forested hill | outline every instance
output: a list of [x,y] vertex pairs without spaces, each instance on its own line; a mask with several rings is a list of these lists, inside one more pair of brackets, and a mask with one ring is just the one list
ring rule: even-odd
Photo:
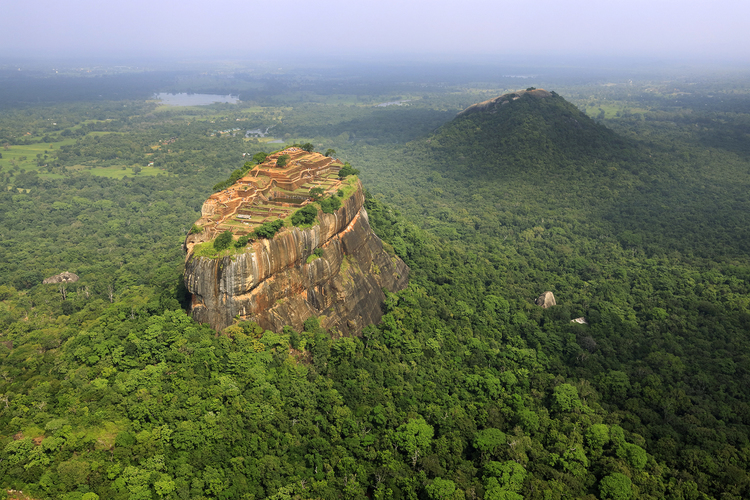
[[555,92],[531,88],[527,90],[505,94],[490,100],[470,106],[451,121],[439,128],[428,141],[433,149],[440,154],[455,160],[458,170],[471,176],[496,173],[496,165],[502,163],[505,170],[514,169],[527,172],[529,168],[546,169],[553,165],[557,167],[576,162],[580,165],[582,158],[606,160],[634,154],[632,145],[604,126],[595,122]]

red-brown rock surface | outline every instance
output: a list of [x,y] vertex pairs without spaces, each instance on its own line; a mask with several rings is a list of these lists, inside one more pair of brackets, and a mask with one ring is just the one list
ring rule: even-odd
[[[189,249],[184,281],[192,296],[191,314],[195,320],[209,324],[218,331],[232,324],[234,317],[255,321],[264,328],[279,331],[287,324],[300,331],[305,320],[312,315],[321,316],[321,325],[329,329],[334,328],[345,334],[359,334],[364,326],[378,322],[382,316],[383,290],[396,291],[407,286],[409,269],[402,260],[385,252],[381,240],[371,231],[364,205],[364,196],[361,187],[344,202],[340,209],[331,214],[318,213],[318,224],[308,229],[288,228],[270,240],[262,239],[248,245],[244,253],[217,259],[194,257]],[[323,256],[306,263],[317,247],[323,249]]]

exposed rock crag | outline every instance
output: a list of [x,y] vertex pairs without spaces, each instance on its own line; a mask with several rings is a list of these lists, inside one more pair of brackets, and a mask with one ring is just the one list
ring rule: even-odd
[[519,99],[524,95],[528,95],[540,99],[553,96],[553,94],[543,89],[534,89],[532,90],[520,90],[516,92],[508,93],[470,106],[457,114],[460,116],[482,111],[493,113],[500,106],[507,104],[511,101]]
[[[209,324],[218,331],[232,324],[234,317],[252,320],[268,330],[280,331],[286,324],[300,330],[305,320],[312,315],[321,316],[321,326],[330,329],[334,328],[345,334],[359,334],[364,326],[378,322],[382,315],[381,305],[385,297],[382,289],[397,291],[407,286],[409,269],[401,259],[385,252],[380,239],[372,232],[364,206],[364,197],[361,186],[332,214],[318,213],[318,224],[308,229],[288,228],[270,240],[262,239],[250,244],[242,254],[216,259],[194,257],[189,244],[184,283],[192,294],[192,315],[195,320]],[[307,262],[317,248],[323,249],[323,255]]]
[[548,308],[556,305],[556,301],[553,292],[550,291],[546,291],[537,298],[535,304],[543,308]]
[[69,283],[75,282],[79,280],[79,278],[76,274],[72,273],[66,271],[60,274],[53,276],[47,278],[43,280],[43,284]]

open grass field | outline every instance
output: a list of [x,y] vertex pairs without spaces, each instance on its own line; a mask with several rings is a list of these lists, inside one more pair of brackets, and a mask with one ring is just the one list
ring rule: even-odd
[[26,145],[12,145],[0,148],[0,154],[2,154],[2,158],[0,158],[0,165],[3,169],[12,168],[15,164],[21,171],[30,170],[39,168],[37,164],[37,154],[41,154],[43,159],[46,150],[49,157],[53,157],[50,153],[58,150],[61,146],[66,145],[74,144],[77,139],[66,139],[65,141],[50,143],[38,143]]
[[116,134],[122,134],[121,132],[109,131],[93,131],[86,134],[88,136],[100,136]]
[[[267,113],[267,108],[256,106],[240,107],[229,110],[220,110],[213,109],[209,106],[179,106],[163,104],[158,104],[153,111],[155,113],[170,113],[170,118],[206,121],[216,121],[228,118],[245,118],[249,119],[258,114]],[[274,108],[275,113],[285,108]]]
[[184,114],[171,116],[174,118],[195,118],[197,115],[202,116],[202,113],[204,106],[180,106],[164,104],[160,104],[152,111],[156,113],[161,113],[170,111],[174,111],[178,109],[184,112]]
[[[133,177],[156,176],[160,174],[166,175],[166,171],[153,167],[141,167],[141,171],[134,175],[132,166],[121,166],[95,167],[80,165],[70,167],[66,167],[68,172],[89,172],[91,175],[116,179],[122,179],[125,177]],[[49,173],[43,170],[38,176],[43,179],[59,179],[64,178],[64,175],[58,172]]]
[[99,123],[104,123],[114,121],[111,119],[105,119],[101,120],[93,119],[87,119],[89,120],[84,120],[71,127],[70,128],[71,131],[75,131],[80,129],[82,126],[90,124]]

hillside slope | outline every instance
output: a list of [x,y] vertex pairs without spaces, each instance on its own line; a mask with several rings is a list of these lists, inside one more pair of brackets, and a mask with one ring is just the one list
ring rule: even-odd
[[470,176],[492,173],[495,165],[502,163],[506,172],[510,169],[525,171],[573,162],[580,162],[583,158],[608,160],[619,157],[629,145],[609,129],[595,122],[558,94],[540,89],[505,94],[484,102],[473,105],[458,114],[456,118],[439,128],[428,140],[433,152],[454,160],[459,171]]

